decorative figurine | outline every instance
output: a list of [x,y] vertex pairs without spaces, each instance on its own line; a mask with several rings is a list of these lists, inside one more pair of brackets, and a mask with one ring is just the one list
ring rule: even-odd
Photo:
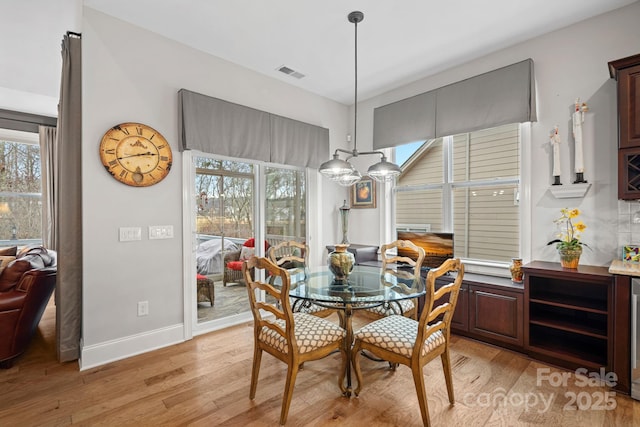
[[576,179],[573,183],[584,183],[588,182],[584,178],[583,141],[582,128],[584,121],[584,113],[589,110],[586,103],[580,104],[580,100],[578,97],[575,102],[575,110],[572,115],[573,127],[573,133],[575,144],[575,165]]
[[349,244],[348,237],[347,239],[348,227],[348,220],[350,208],[349,207],[346,203],[346,199],[345,201],[344,199],[343,206],[339,208],[340,212],[341,219],[342,225],[342,244]]
[[550,135],[550,143],[553,147],[553,172],[554,180],[553,185],[562,185],[560,181],[561,170],[560,165],[560,145],[561,141],[558,130],[560,128],[556,125]]

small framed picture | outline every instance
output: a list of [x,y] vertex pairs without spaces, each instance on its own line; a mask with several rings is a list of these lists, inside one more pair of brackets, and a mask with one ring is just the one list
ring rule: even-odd
[[376,184],[374,180],[367,177],[368,178],[363,178],[358,182],[352,185],[351,192],[351,208],[376,208]]

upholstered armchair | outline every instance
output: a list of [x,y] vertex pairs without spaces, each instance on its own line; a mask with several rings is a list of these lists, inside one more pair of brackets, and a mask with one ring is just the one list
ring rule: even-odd
[[57,271],[56,264],[56,253],[39,246],[25,248],[16,254],[15,259],[11,260],[12,256],[2,256],[2,266],[6,265],[0,274],[0,367],[5,368],[11,367],[15,359],[27,349],[55,287]]

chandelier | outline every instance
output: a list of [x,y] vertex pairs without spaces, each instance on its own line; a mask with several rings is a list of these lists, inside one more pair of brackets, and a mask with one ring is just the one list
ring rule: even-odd
[[[343,186],[350,186],[360,180],[362,176],[349,161],[352,158],[362,155],[381,155],[380,161],[370,166],[367,172],[368,175],[379,182],[386,182],[391,181],[401,173],[401,169],[396,164],[389,162],[383,152],[379,151],[359,152],[357,149],[357,110],[358,106],[357,91],[357,24],[363,20],[364,16],[362,12],[358,11],[353,11],[348,16],[349,22],[353,23],[355,28],[355,80],[354,115],[353,150],[336,149],[332,159],[322,164],[318,170],[321,174]],[[340,153],[347,154],[346,159],[340,159]]]

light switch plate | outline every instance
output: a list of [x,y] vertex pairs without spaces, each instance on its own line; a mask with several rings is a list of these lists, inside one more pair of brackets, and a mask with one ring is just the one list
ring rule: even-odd
[[149,240],[158,239],[170,239],[174,237],[173,232],[173,225],[166,225],[162,226],[149,226]]
[[141,227],[119,227],[119,241],[123,242],[128,241],[132,241],[141,240]]

